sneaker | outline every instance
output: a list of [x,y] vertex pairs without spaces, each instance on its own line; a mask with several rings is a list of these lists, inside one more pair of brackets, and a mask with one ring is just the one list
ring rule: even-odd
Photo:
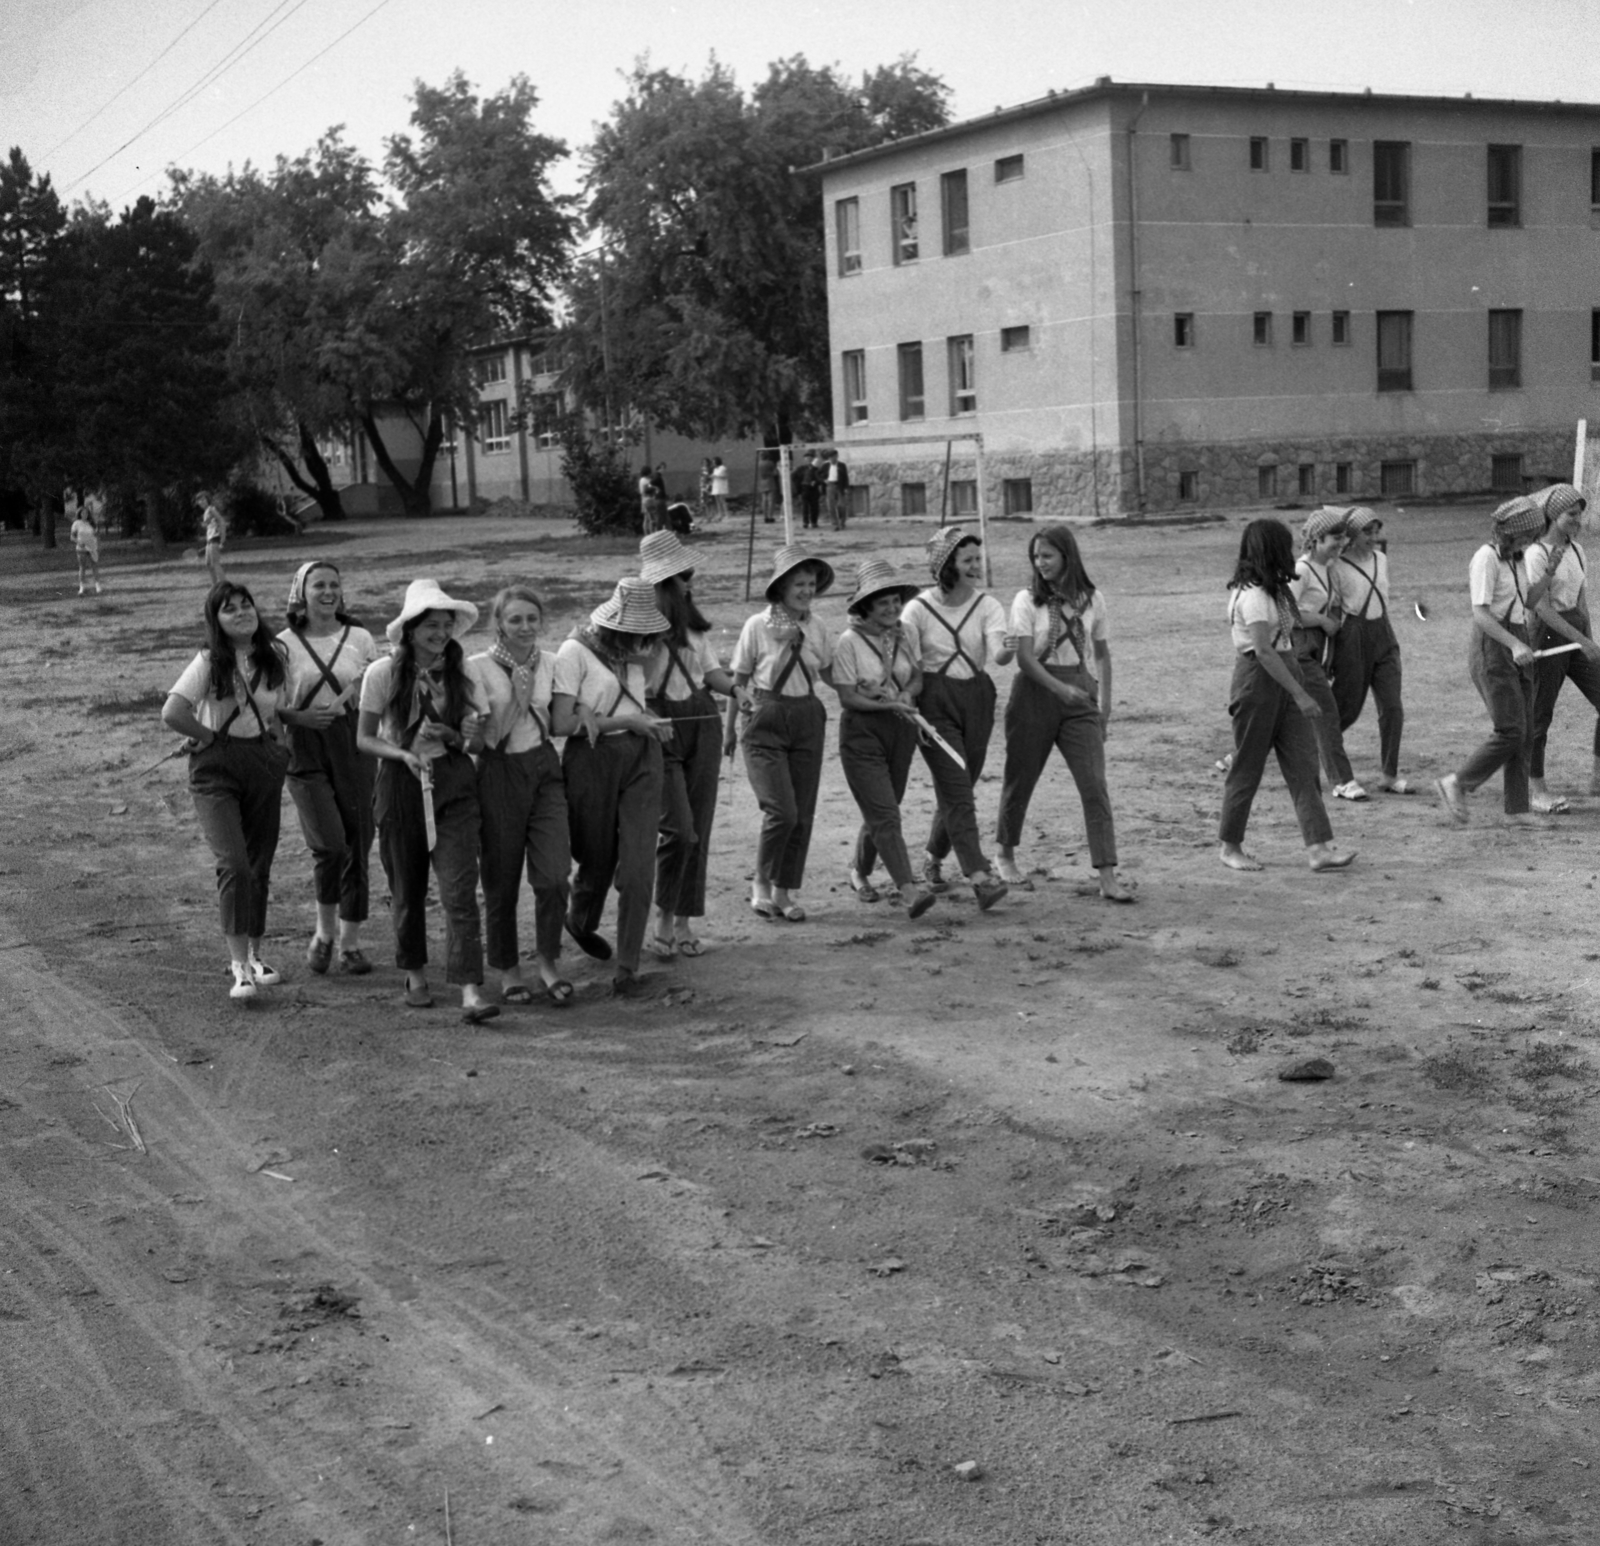
[[1350,801],[1363,801],[1369,798],[1366,790],[1356,781],[1352,780],[1336,786],[1332,791],[1335,798]]
[[883,899],[883,892],[872,882],[855,869],[850,869],[848,879],[849,886],[859,901],[866,903],[876,903]]
[[950,884],[942,878],[942,861],[930,854],[925,854],[922,866],[922,878],[925,888],[936,895],[948,892]]
[[341,949],[339,953],[339,968],[341,972],[352,975],[366,975],[372,971],[372,964],[360,947],[348,949]]
[[330,967],[334,945],[332,940],[314,936],[307,946],[306,957],[307,965],[312,972],[319,975],[326,974]]
[[233,984],[229,991],[229,995],[232,1000],[239,1001],[253,999],[257,994],[257,986],[251,975],[250,965],[245,962],[231,962],[231,970]]
[[250,978],[256,987],[269,987],[277,985],[281,980],[280,974],[261,960],[252,952],[246,964]]
[[980,911],[986,912],[1007,895],[1011,887],[1006,881],[990,875],[979,878],[973,881],[974,894]]

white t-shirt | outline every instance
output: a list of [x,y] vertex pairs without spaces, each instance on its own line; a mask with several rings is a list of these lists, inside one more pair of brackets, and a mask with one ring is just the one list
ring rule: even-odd
[[215,504],[210,504],[205,509],[202,516],[204,535],[206,542],[221,545],[225,542],[228,531],[227,519]]
[[527,706],[517,711],[512,675],[487,651],[469,657],[465,666],[480,702],[487,705],[488,722],[485,731],[485,746],[514,754],[533,750],[548,740],[556,655],[535,649],[528,663],[533,673],[532,689]]
[[1272,645],[1279,653],[1290,652],[1293,647],[1291,631],[1283,627],[1278,605],[1271,594],[1262,586],[1247,586],[1229,593],[1228,614],[1234,647],[1239,651],[1254,650],[1254,643],[1250,630],[1252,624],[1265,623],[1273,630]]
[[[395,656],[382,656],[372,662],[362,679],[359,708],[362,713],[378,714],[378,735],[396,746],[403,745],[404,731],[418,716],[419,691],[414,690],[412,703],[408,705],[391,705],[398,665]],[[484,712],[481,690],[471,674],[466,673],[467,712]],[[434,742],[432,755],[442,755],[446,748]]]
[[252,693],[261,722],[241,692],[236,670],[233,693],[219,700],[211,695],[211,665],[209,651],[203,649],[192,660],[169,691],[187,700],[202,725],[215,732],[227,724],[229,739],[246,740],[261,738],[263,720],[268,733],[276,729],[278,707],[286,700],[283,688],[274,689],[261,682]]
[[870,688],[886,685],[886,675],[892,672],[893,684],[897,689],[906,687],[915,673],[915,655],[898,633],[889,633],[874,640],[850,627],[842,632],[834,647],[833,662],[834,685],[845,687],[860,685]]
[[690,630],[685,646],[671,646],[671,655],[666,640],[656,645],[645,667],[646,689],[649,697],[663,697],[674,702],[688,700],[695,691],[704,690],[707,672],[720,669],[720,663],[711,644],[709,632]]
[[1528,587],[1522,559],[1504,560],[1493,545],[1485,544],[1473,556],[1469,569],[1469,589],[1472,606],[1488,606],[1496,620],[1505,625],[1519,626],[1525,624],[1527,615],[1524,600]]
[[[1575,542],[1568,545],[1557,567],[1546,597],[1550,604],[1559,611],[1566,612],[1578,608],[1586,577],[1586,559],[1582,547]],[[1531,545],[1524,553],[1524,570],[1527,584],[1530,588],[1543,580],[1549,568],[1550,547],[1544,540]]]
[[[747,619],[741,632],[730,669],[737,675],[747,675],[753,688],[768,691],[783,672],[792,652],[794,623],[778,626],[771,606]],[[781,692],[782,696],[799,697],[811,694],[813,684],[821,672],[832,665],[833,643],[826,627],[813,612],[799,628],[803,636],[799,664],[789,671]]]
[[711,475],[711,492],[713,497],[725,497],[729,492],[729,475],[726,466],[720,464],[713,468]]
[[1003,649],[1009,626],[1004,607],[994,596],[982,592],[954,607],[942,602],[937,587],[922,591],[902,610],[901,623],[906,640],[927,675],[943,674],[954,680],[972,680]]
[[1356,618],[1375,619],[1386,615],[1389,596],[1389,574],[1387,553],[1375,549],[1370,555],[1358,561],[1342,556],[1333,567],[1333,578],[1345,615]]
[[[338,694],[329,687],[307,649],[307,642],[329,668],[342,694],[362,678],[368,666],[381,655],[372,634],[363,628],[351,625],[341,647],[340,640],[345,631],[342,624],[339,631],[323,637],[306,637],[287,627],[276,636],[286,651],[287,689],[284,703],[291,709],[331,706]],[[314,684],[320,684],[313,698],[304,704],[301,699]],[[358,693],[350,692],[344,703],[353,706]]]
[[1291,585],[1292,594],[1303,613],[1326,613],[1330,611],[1330,604],[1338,601],[1338,589],[1329,566],[1319,565],[1308,556],[1303,555],[1297,560],[1295,581]]
[[[625,665],[621,679],[578,639],[568,638],[558,647],[553,664],[552,692],[572,697],[577,703],[587,705],[600,716],[622,718],[647,718],[644,672],[641,664],[631,662]],[[620,728],[603,732],[607,735],[632,733]]]
[[88,520],[81,516],[73,521],[70,530],[71,539],[77,549],[87,552],[93,557],[98,558],[98,533],[94,525]]
[[[1035,603],[1029,590],[1025,589],[1018,592],[1011,609],[1009,630],[1014,636],[1032,638],[1036,660],[1042,656],[1049,639],[1050,614],[1048,605]],[[1078,616],[1082,618],[1087,642],[1108,641],[1108,617],[1104,593],[1097,587],[1087,607],[1080,612],[1063,605],[1064,617]],[[1064,633],[1045,664],[1077,667],[1076,651]],[[1093,649],[1083,663],[1085,669],[1093,671]]]

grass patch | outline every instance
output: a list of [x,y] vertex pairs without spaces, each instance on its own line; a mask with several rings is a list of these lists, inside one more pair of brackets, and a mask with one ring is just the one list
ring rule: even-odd
[[98,695],[85,706],[85,712],[91,716],[146,717],[157,713],[166,702],[169,693],[161,689],[149,689],[136,693],[105,693]]
[[1522,1079],[1532,1081],[1556,1077],[1579,1079],[1593,1067],[1588,1060],[1578,1055],[1575,1050],[1564,1044],[1544,1041],[1539,1041],[1532,1044],[1519,1060],[1515,1073]]
[[1437,1088],[1470,1095],[1483,1093],[1490,1087],[1492,1080],[1488,1071],[1477,1057],[1462,1051],[1453,1049],[1424,1059],[1418,1064],[1419,1071]]

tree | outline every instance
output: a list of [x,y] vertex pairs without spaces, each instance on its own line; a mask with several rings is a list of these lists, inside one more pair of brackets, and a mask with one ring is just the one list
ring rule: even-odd
[[569,381],[581,401],[594,408],[622,401],[672,430],[709,438],[757,433],[780,440],[830,423],[824,233],[817,178],[802,170],[830,157],[947,123],[949,88],[907,58],[865,74],[859,87],[799,56],[776,62],[747,98],[715,58],[698,82],[639,63],[588,153],[588,226],[601,237],[598,252],[578,267],[571,293]]

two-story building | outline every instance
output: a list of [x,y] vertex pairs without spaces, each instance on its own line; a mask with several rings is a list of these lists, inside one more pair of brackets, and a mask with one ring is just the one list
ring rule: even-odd
[[1109,515],[1187,507],[1521,489],[1525,479],[1570,475],[1575,422],[1600,407],[1600,105],[1118,83],[1090,86],[833,160],[820,167],[827,222],[835,439],[880,512],[976,508],[975,436],[980,437],[988,514]]

